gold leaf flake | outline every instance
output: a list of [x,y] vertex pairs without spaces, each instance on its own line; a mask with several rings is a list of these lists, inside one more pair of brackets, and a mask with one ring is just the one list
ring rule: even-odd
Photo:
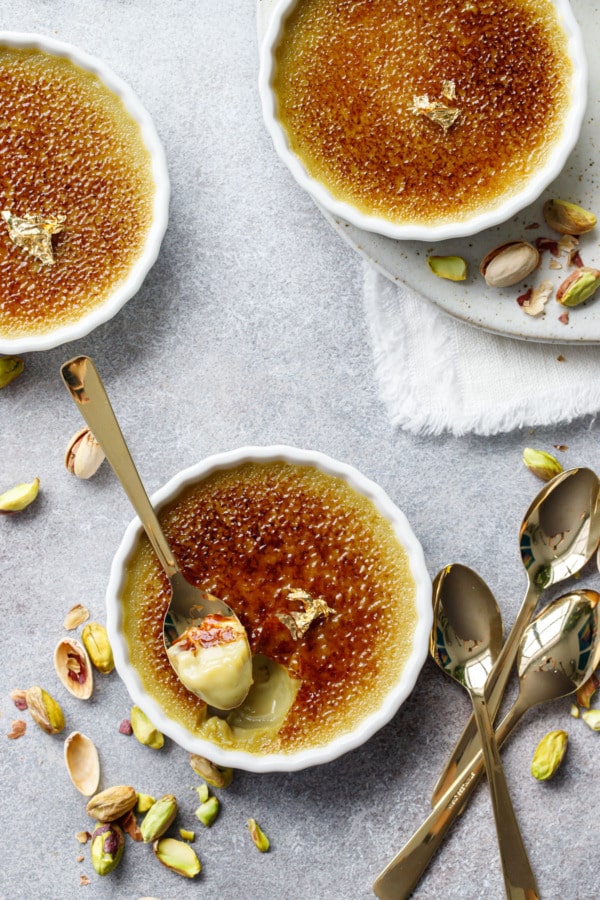
[[28,213],[21,217],[14,216],[9,210],[2,210],[1,215],[6,223],[10,239],[16,245],[44,264],[51,266],[54,262],[52,243],[52,236],[62,231],[66,217],[62,215],[56,216],[45,216]]
[[304,607],[304,611],[292,610],[288,613],[277,613],[277,617],[289,630],[294,640],[298,640],[304,636],[313,622],[321,616],[326,617],[334,612],[321,597],[315,598],[302,589],[291,589],[288,595],[288,599],[293,602],[299,602]]
[[445,80],[442,85],[442,94],[446,99],[450,100],[454,100],[456,97],[456,88],[454,80]]
[[430,101],[428,95],[414,96],[412,109],[415,114],[425,116],[435,123],[439,125],[444,131],[448,131],[451,126],[455,123],[461,112],[458,108],[449,107],[442,103],[437,101]]
[[543,314],[546,305],[552,293],[553,289],[552,282],[545,280],[537,287],[533,291],[530,297],[523,304],[524,311],[530,316],[535,317]]

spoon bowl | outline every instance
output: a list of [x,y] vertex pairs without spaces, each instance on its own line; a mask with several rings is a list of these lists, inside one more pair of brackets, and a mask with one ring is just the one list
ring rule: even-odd
[[[242,704],[252,682],[250,648],[245,630],[231,608],[221,600],[186,579],[170,548],[130,454],[99,374],[91,359],[82,355],[65,363],[61,368],[61,374],[68,391],[104,452],[135,510],[170,582],[171,598],[164,620],[163,633],[167,651],[181,640],[186,641],[186,658],[196,671],[196,678],[185,677],[168,652],[171,664],[186,688],[210,705],[219,709],[230,709]],[[215,647],[188,638],[202,633],[203,624],[208,623],[213,644],[218,629],[228,626],[228,641],[223,659],[214,655]],[[197,665],[207,653],[211,654],[201,678],[197,678]],[[241,652],[226,652],[239,644]],[[232,629],[236,635],[231,638]]]

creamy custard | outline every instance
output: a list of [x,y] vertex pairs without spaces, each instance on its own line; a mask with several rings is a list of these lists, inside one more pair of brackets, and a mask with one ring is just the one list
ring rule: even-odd
[[155,185],[151,169],[151,160],[138,124],[130,117],[121,100],[96,77],[68,60],[38,50],[18,49],[0,45],[0,208],[20,217],[27,214],[65,217],[63,230],[53,237],[54,265],[45,265],[11,242],[4,222],[0,221],[0,335],[10,338],[42,333],[73,323],[105,301],[115,287],[124,280],[141,253],[152,222]]
[[[245,704],[225,718],[208,717],[205,705],[186,690],[171,667],[163,644],[162,621],[169,601],[168,584],[145,536],[141,536],[128,564],[126,582],[121,599],[124,611],[124,631],[132,663],[144,686],[170,717],[192,732],[227,747],[245,749],[255,753],[290,752],[326,743],[351,730],[377,707],[399,678],[412,647],[417,618],[414,583],[408,561],[391,524],[364,498],[342,480],[309,467],[281,462],[245,465],[213,474],[161,510],[161,525],[184,573],[200,586],[223,599],[234,611],[246,630],[255,662],[254,685]],[[304,634],[295,639],[278,615],[291,613],[295,589],[323,599],[332,612],[316,618]]]
[[[311,176],[325,185],[336,199],[349,202],[363,213],[380,216],[396,223],[435,224],[460,220],[496,206],[520,189],[544,162],[561,131],[569,102],[569,84],[572,73],[565,36],[552,0],[301,0],[288,18],[277,49],[274,88],[278,102],[278,114],[292,149],[301,159]],[[424,114],[424,101],[457,114],[438,121]]]

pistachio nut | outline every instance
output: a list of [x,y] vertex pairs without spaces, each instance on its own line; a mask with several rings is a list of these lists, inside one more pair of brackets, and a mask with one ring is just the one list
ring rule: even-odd
[[66,738],[64,746],[64,757],[68,773],[75,787],[85,796],[92,796],[98,788],[100,777],[100,768],[98,752],[93,742],[82,733],[75,731]]
[[568,733],[562,730],[554,730],[545,735],[539,743],[534,754],[531,765],[531,773],[533,777],[540,781],[549,780],[555,774],[559,767],[566,752],[568,740]]
[[133,732],[139,742],[153,749],[159,749],[163,747],[164,743],[164,737],[161,732],[157,730],[150,720],[139,707],[133,706],[131,710],[130,719]]
[[79,699],[89,699],[93,691],[93,673],[89,657],[85,649],[80,642],[73,638],[64,637],[58,642],[54,654],[54,663],[57,674],[62,684],[71,694]]
[[480,271],[489,287],[499,288],[511,286],[523,280],[539,266],[541,257],[537,248],[532,244],[521,240],[501,244],[492,250],[485,256],[480,265]]
[[180,837],[184,840],[192,843],[195,839],[195,832],[184,828],[180,828],[179,831]]
[[60,706],[45,690],[38,686],[34,686],[27,689],[25,696],[27,706],[32,717],[38,726],[48,734],[55,734],[59,733],[64,729],[65,725],[64,715]]
[[257,820],[250,818],[247,822],[248,829],[253,842],[258,850],[263,853],[268,851],[270,847],[270,842],[268,838],[256,821]]
[[102,824],[95,829],[92,835],[90,850],[92,864],[97,874],[103,876],[109,874],[118,866],[124,851],[124,835],[122,829],[115,823]]
[[138,793],[137,798],[136,804],[135,808],[137,813],[146,813],[152,806],[156,802],[156,798],[150,795]]
[[22,372],[24,368],[24,363],[22,359],[14,356],[5,356],[0,359],[0,389],[4,388],[19,376]]
[[600,709],[590,709],[582,712],[582,719],[592,730],[596,731],[600,731]]
[[20,512],[30,505],[36,498],[39,492],[40,479],[36,477],[31,483],[20,483],[0,495],[0,513],[7,514]]
[[217,766],[204,757],[192,753],[190,756],[190,764],[194,772],[211,786],[217,788],[223,789],[229,787],[233,778],[233,769]]
[[97,794],[91,798],[86,807],[86,811],[89,816],[103,823],[112,822],[127,814],[135,806],[137,799],[137,793],[133,787],[121,785],[109,788]]
[[599,673],[594,672],[586,682],[577,689],[576,696],[577,704],[582,707],[589,709],[591,705],[591,701],[595,693],[600,687],[600,670]]
[[562,283],[556,291],[556,300],[564,306],[569,307],[575,307],[589,299],[600,285],[600,270],[595,269],[588,267],[581,267],[572,272]]
[[74,605],[69,611],[64,619],[63,626],[66,630],[73,630],[88,619],[90,614],[88,609],[84,605],[79,603]]
[[152,843],[162,836],[167,830],[175,819],[178,809],[177,799],[172,794],[167,794],[155,802],[145,816],[140,826],[142,836],[145,843]]
[[554,477],[562,472],[563,468],[559,461],[549,453],[531,448],[525,448],[523,452],[523,462],[530,471],[539,478],[544,481],[549,481]]
[[580,716],[580,711],[579,707],[575,704],[571,704],[570,711],[570,715],[575,718],[579,718]]
[[65,466],[70,473],[81,479],[87,479],[94,475],[104,460],[106,455],[88,427],[83,427],[73,436],[66,449],[65,458]]
[[114,668],[114,660],[106,629],[101,624],[94,622],[87,623],[82,632],[82,641],[95,668],[102,674],[109,674]]
[[466,279],[467,275],[467,264],[465,260],[458,256],[436,256],[435,255],[427,257],[427,264],[433,274],[440,278],[453,281],[462,281]]
[[597,220],[594,214],[575,204],[566,201],[550,199],[544,204],[543,215],[548,226],[559,233],[571,235],[580,235],[588,232],[595,227]]
[[195,814],[200,822],[207,827],[210,827],[214,822],[218,814],[220,805],[217,797],[211,796],[196,809]]
[[209,789],[207,783],[200,784],[196,788],[200,804],[206,802],[209,798]]
[[153,849],[154,853],[160,862],[165,866],[178,874],[191,879],[200,873],[201,869],[201,864],[195,852],[187,843],[171,838],[162,838],[154,842]]

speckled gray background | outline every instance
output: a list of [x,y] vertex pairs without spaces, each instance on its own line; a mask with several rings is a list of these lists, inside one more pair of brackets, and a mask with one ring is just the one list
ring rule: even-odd
[[[149,794],[176,793],[181,803],[180,825],[191,825],[196,799],[186,753],[171,743],[158,753],[117,732],[131,705],[117,674],[98,679],[94,699],[84,704],[65,694],[54,673],[52,656],[66,612],[81,601],[103,622],[103,597],[112,556],[132,511],[107,465],[89,482],[76,481],[63,468],[64,446],[81,422],[58,377],[60,363],[79,352],[96,359],[148,489],[154,491],[177,471],[213,452],[249,443],[288,443],[318,449],[353,464],[382,485],[405,512],[423,545],[431,574],[450,561],[464,561],[485,576],[500,601],[506,623],[512,623],[526,583],[516,549],[520,520],[539,484],[520,462],[523,447],[567,444],[563,464],[599,467],[599,428],[589,421],[489,439],[422,439],[392,431],[378,397],[362,304],[360,264],[278,162],[262,126],[256,88],[257,64],[254,0],[172,0],[14,0],[3,7],[2,28],[51,34],[102,58],[134,88],[153,117],[166,149],[173,190],[170,223],[159,260],[138,295],[110,322],[77,343],[26,358],[26,374],[0,394],[0,488],[40,476],[41,497],[27,513],[0,521],[0,607],[2,614],[0,673],[0,897],[10,899],[87,897],[236,900],[342,900],[368,898],[376,875],[425,816],[432,784],[468,713],[469,699],[427,662],[416,689],[392,722],[360,749],[327,766],[294,774],[262,776],[239,773],[222,798],[222,815],[210,831],[197,828],[203,875],[190,883],[160,868],[148,847],[129,842],[120,870],[102,880],[79,855],[75,834],[90,823],[62,764],[62,736],[48,737],[32,724],[19,742],[4,738],[16,713],[9,690],[39,682],[64,702],[68,730],[81,729],[100,747],[103,784],[130,783]],[[597,844],[600,736],[569,717],[569,700],[531,712],[504,752],[507,777],[542,895],[553,900],[575,900],[600,896]],[[417,889],[416,898],[462,900],[502,897],[503,889],[488,793],[481,788]],[[531,755],[542,734],[555,727],[567,727],[571,740],[564,769],[551,784],[539,785],[528,773]],[[272,839],[272,853],[259,856],[247,837],[245,821],[256,816]],[[579,583],[598,588],[599,578],[591,569]],[[80,872],[91,876],[91,885],[79,887]]]

